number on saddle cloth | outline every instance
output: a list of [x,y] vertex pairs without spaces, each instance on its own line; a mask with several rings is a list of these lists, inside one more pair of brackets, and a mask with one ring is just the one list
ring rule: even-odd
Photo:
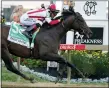
[[[12,42],[15,43],[19,44],[23,46],[26,46],[27,48],[31,48],[35,47],[34,46],[34,44],[33,44],[31,43],[31,44],[29,43],[29,39],[24,35],[23,36],[22,31],[23,31],[26,29],[24,28],[17,23],[16,22],[12,22],[11,25],[9,33],[8,38],[7,40]],[[34,40],[35,37],[38,31],[37,31],[31,36],[33,37],[32,41],[34,43]],[[31,45],[32,44],[32,46],[32,47],[31,46]]]

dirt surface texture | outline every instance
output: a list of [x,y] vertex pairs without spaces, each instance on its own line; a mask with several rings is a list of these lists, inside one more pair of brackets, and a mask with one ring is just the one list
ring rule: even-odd
[[28,87],[32,88],[30,87],[34,88],[32,87],[38,87],[36,88],[40,87],[53,88],[60,87],[65,88],[69,87],[67,88],[78,87],[104,87],[102,88],[107,87],[108,87],[108,84],[104,85],[106,84],[102,85],[104,84],[68,84],[56,83],[58,84],[52,83],[39,83],[41,82],[35,83],[22,83],[18,82],[20,83],[12,82],[2,82],[2,86],[1,84],[2,88],[14,88],[18,87],[16,88],[21,87],[26,87],[24,88]]

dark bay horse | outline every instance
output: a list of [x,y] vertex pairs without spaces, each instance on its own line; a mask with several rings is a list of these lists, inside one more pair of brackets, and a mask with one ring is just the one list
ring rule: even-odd
[[[12,59],[12,56],[9,54],[17,55],[15,56],[26,58],[31,58],[31,57],[37,60],[38,59],[40,59],[44,61],[55,61],[61,64],[65,65],[69,67],[74,68],[74,65],[73,65],[64,58],[59,55],[58,56],[58,51],[61,38],[71,29],[73,29],[81,33],[83,33],[88,39],[91,36],[92,32],[87,25],[81,14],[77,12],[75,14],[67,12],[67,14],[65,13],[63,13],[63,21],[57,25],[48,30],[44,31],[40,31],[37,35],[35,39],[34,45],[35,43],[34,49],[32,51],[32,55],[31,53],[31,49],[29,49],[26,47],[8,41],[7,39],[10,27],[5,25],[2,25],[1,34],[1,57],[3,60],[5,64],[7,69],[12,72],[18,75],[19,75],[25,79],[31,81],[32,83],[34,79],[26,76],[26,75],[22,73],[14,67],[14,66],[11,59]],[[43,30],[43,28],[42,28],[39,30]]]

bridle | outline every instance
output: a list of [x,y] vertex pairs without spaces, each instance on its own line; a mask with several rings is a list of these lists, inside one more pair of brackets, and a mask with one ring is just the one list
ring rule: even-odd
[[[77,31],[81,34],[87,36],[87,34],[84,29],[84,28],[81,27],[82,23],[81,25],[82,21],[83,20],[79,19],[81,15],[78,14],[80,13],[74,13],[74,19],[72,23],[73,24],[74,24],[76,20],[78,24],[78,29],[75,30]],[[62,26],[65,30],[69,29],[66,27],[65,20],[64,18],[61,24]],[[73,16],[72,17],[73,19]]]

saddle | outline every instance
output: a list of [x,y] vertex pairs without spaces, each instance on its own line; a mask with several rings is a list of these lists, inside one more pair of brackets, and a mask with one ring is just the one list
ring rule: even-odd
[[17,24],[14,22],[12,22],[10,28],[8,38],[7,40],[11,42],[19,44],[23,46],[26,46],[28,48],[33,48],[34,46],[34,40],[36,36],[39,31],[39,29],[38,29],[33,33],[31,34],[32,38],[30,39],[25,36],[25,34],[24,36],[22,32],[26,30],[27,27],[28,29],[28,26],[21,25]]

